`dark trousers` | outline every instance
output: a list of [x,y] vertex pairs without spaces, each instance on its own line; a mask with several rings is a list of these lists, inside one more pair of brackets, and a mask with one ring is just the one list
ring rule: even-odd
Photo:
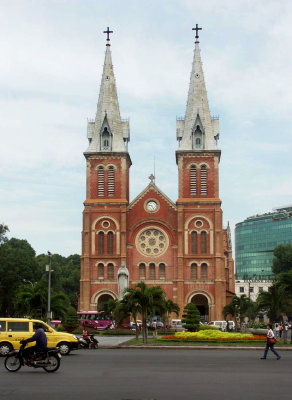
[[276,350],[274,348],[274,344],[270,343],[267,342],[264,354],[264,358],[268,357],[267,356],[268,351],[269,349],[274,353],[276,357],[280,357]]
[[37,346],[33,346],[31,347],[25,348],[23,351],[23,356],[28,359],[29,358],[34,358],[35,356],[39,357],[44,355],[45,354],[45,350],[41,350],[36,347]]

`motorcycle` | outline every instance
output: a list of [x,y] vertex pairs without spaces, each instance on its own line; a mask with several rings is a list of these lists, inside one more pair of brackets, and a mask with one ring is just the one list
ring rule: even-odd
[[90,340],[89,342],[83,337],[78,338],[78,340],[80,348],[85,349],[89,349],[89,348],[93,349],[97,349],[98,347],[98,343],[99,343],[97,339],[96,340],[93,334],[89,334],[88,336]]
[[6,357],[4,363],[5,368],[10,372],[15,372],[19,370],[22,366],[26,366],[36,368],[43,368],[47,372],[51,373],[57,371],[60,366],[61,353],[60,355],[60,349],[55,347],[49,348],[39,357],[32,353],[28,355],[24,354],[24,349],[27,343],[21,341],[21,346],[19,350],[15,350],[9,353]]

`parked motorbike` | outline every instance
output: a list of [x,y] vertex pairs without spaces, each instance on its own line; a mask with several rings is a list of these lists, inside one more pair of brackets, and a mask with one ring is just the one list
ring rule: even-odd
[[32,353],[29,355],[24,354],[24,349],[26,345],[25,341],[22,343],[21,341],[21,346],[19,350],[15,350],[9,353],[6,357],[4,364],[5,368],[10,372],[15,372],[19,370],[22,366],[26,366],[36,368],[43,368],[47,372],[51,373],[56,371],[59,369],[60,365],[61,354],[59,349],[55,347],[49,348],[40,356],[36,356]]
[[88,336],[90,340],[91,341],[88,341],[83,337],[78,338],[80,348],[85,349],[89,349],[89,348],[93,349],[97,349],[98,347],[98,343],[99,343],[97,339],[96,340],[93,334],[89,334]]

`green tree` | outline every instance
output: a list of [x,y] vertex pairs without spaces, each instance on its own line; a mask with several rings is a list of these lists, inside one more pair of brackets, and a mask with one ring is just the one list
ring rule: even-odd
[[143,282],[141,282],[135,286],[137,287],[126,289],[124,297],[121,302],[122,306],[126,310],[136,317],[138,313],[141,315],[142,325],[142,330],[143,342],[147,344],[147,320],[148,316],[158,315],[162,315],[165,311],[165,292],[158,286],[149,287]]
[[101,303],[100,308],[103,312],[103,316],[106,318],[108,318],[112,321],[117,318],[116,317],[117,313],[118,313],[119,301],[116,299],[111,298],[108,301]]
[[0,224],[0,245],[1,245],[7,241],[8,240],[6,236],[6,234],[9,230],[8,226],[3,223],[4,224]]
[[[56,292],[64,292],[69,299],[71,306],[77,309],[78,305],[78,299],[80,280],[80,256],[76,254],[70,256],[66,258],[58,254],[53,254],[51,259],[53,271],[51,277],[52,281],[51,282],[52,290]],[[39,268],[47,280],[47,274],[45,274],[45,268],[49,261],[47,254],[39,254],[36,258]]]
[[[284,325],[285,321],[285,317],[288,310],[290,309],[291,305],[289,297],[287,297],[287,293],[286,288],[284,285],[279,284],[279,282],[275,282],[272,286],[269,287],[268,292],[262,292],[258,297],[257,302],[260,309],[267,311],[267,315],[273,322],[281,320]],[[287,337],[285,329],[284,332],[284,342],[287,343]]]
[[273,264],[272,269],[275,274],[278,274],[283,272],[287,272],[291,270],[292,270],[292,244],[281,244],[277,246],[276,246],[273,253],[274,253]]
[[74,330],[79,327],[79,323],[76,309],[70,306],[67,311],[67,313],[62,324],[64,327],[68,332],[72,332]]
[[187,331],[194,332],[199,330],[200,320],[200,314],[198,309],[194,303],[188,303],[183,310],[182,323],[184,327]]
[[236,327],[238,327],[238,323],[242,324],[244,320],[253,309],[253,303],[250,299],[250,298],[245,295],[240,295],[242,296],[233,296],[231,302],[224,307],[222,311],[222,313],[225,319],[229,313],[233,318],[234,316],[236,323]]
[[165,311],[166,321],[165,321],[168,326],[169,324],[169,322],[170,316],[173,313],[175,313],[178,317],[180,309],[177,303],[173,302],[171,299],[167,299],[165,302]]
[[45,282],[40,281],[35,284],[23,284],[19,289],[17,293],[14,301],[15,311],[15,316],[21,317],[28,316],[32,318],[41,319],[45,319],[47,311],[47,287]]
[[38,279],[39,275],[38,266],[35,259],[35,252],[28,242],[25,240],[21,240],[13,238],[0,245],[0,274],[1,278],[0,283],[0,316],[13,316],[15,312],[14,304],[13,300],[16,296],[18,291],[23,285],[23,280],[34,282]]

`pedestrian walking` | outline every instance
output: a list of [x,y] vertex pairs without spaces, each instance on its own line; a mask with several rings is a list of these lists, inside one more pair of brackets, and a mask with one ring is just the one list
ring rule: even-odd
[[267,336],[267,340],[266,347],[264,352],[264,356],[260,358],[262,359],[266,359],[267,358],[267,354],[269,349],[274,353],[277,358],[277,360],[280,360],[281,357],[280,356],[274,348],[274,343],[275,345],[276,341],[272,327],[272,325],[268,324],[267,327],[268,331]]
[[275,324],[276,338],[279,338],[279,325],[280,324],[276,323]]
[[282,322],[279,327],[279,335],[281,339],[282,337],[283,327]]

